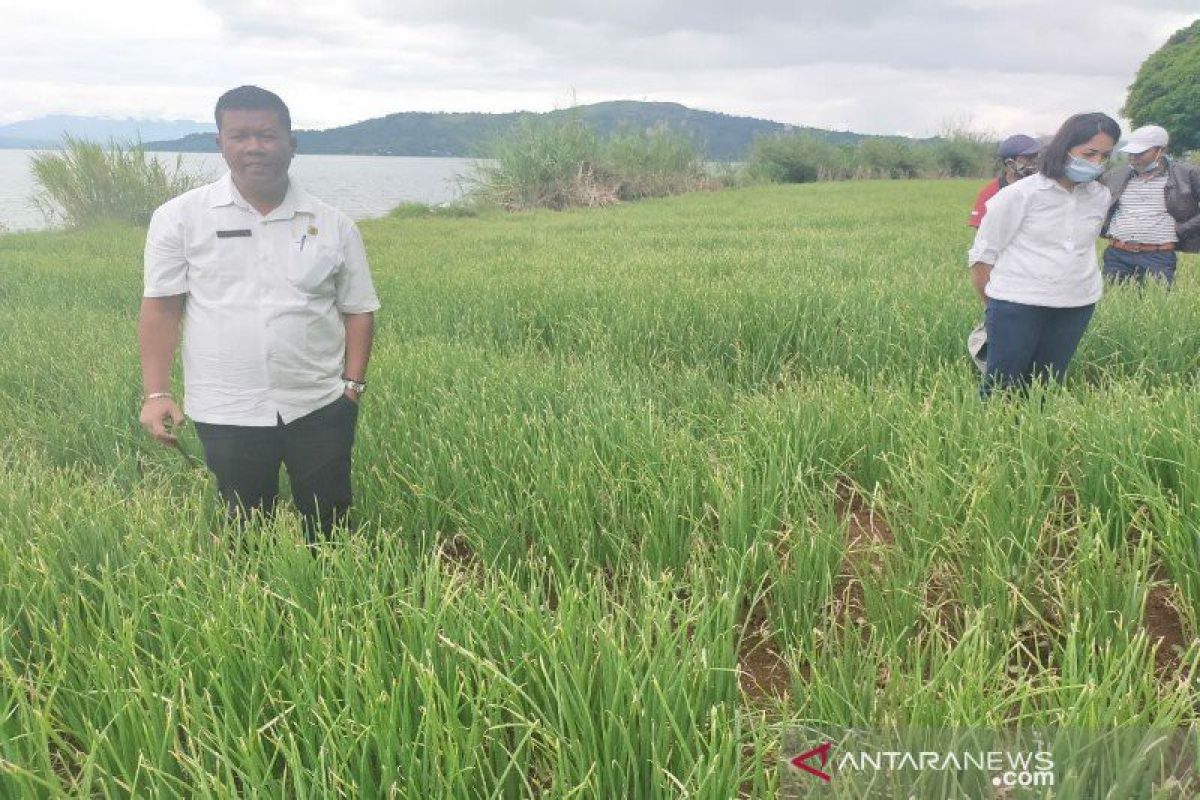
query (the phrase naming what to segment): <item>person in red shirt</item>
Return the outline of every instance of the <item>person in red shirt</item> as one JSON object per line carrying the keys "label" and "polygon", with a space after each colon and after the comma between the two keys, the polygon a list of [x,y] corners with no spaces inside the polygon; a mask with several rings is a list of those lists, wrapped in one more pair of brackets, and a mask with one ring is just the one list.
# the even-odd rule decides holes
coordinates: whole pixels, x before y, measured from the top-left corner
{"label": "person in red shirt", "polygon": [[[1021,134],[1015,134],[1003,140],[998,147],[997,156],[1003,168],[998,177],[987,184],[980,191],[968,220],[968,225],[978,229],[987,211],[986,203],[1003,188],[1037,172],[1041,144],[1036,138]],[[980,322],[971,332],[968,338],[968,353],[981,372],[986,369],[987,339],[984,323]]]}
{"label": "person in red shirt", "polygon": [[999,176],[984,186],[978,194],[974,207],[968,219],[968,225],[977,229],[986,213],[986,202],[1004,187],[1037,172],[1037,158],[1041,148],[1040,142],[1034,138],[1020,133],[1007,138],[1000,143],[997,154],[1003,168]]}

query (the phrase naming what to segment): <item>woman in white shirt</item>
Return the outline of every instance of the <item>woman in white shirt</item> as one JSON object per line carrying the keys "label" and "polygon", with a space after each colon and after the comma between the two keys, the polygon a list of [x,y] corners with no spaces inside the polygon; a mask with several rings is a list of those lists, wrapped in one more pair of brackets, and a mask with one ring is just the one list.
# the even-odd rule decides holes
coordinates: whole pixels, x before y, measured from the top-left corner
{"label": "woman in white shirt", "polygon": [[986,305],[987,363],[980,395],[987,398],[995,387],[1026,388],[1033,379],[1061,381],[1103,291],[1095,244],[1106,215],[1110,197],[1108,189],[1095,180],[1102,174],[1121,133],[1117,122],[1103,113],[1086,113],[1070,117],[1042,151],[1038,174],[1003,188],[990,201],[968,257],[973,284]]}

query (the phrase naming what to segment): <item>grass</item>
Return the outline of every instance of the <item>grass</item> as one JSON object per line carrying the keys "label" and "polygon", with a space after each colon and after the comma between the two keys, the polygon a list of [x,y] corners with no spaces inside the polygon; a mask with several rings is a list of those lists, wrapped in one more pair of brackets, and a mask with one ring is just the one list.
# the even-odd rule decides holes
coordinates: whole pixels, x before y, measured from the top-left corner
{"label": "grass", "polygon": [[[1059,767],[1055,797],[1194,797],[1196,785],[1155,779],[1166,733],[1196,722],[1200,605],[1200,400],[1196,258],[1185,258],[1176,290],[1112,291],[1103,299],[1066,387],[1022,403],[980,403],[964,340],[980,310],[965,281],[966,217],[975,181],[815,183],[693,195],[583,212],[457,217],[416,213],[362,224],[383,304],[355,459],[357,533],[312,558],[292,515],[239,536],[223,528],[206,474],[137,431],[138,368],[132,341],[143,231],[130,225],[0,237],[0,637],[0,797],[765,797],[808,786],[780,764],[819,731],[1046,730]],[[840,775],[827,789],[832,797],[980,795],[979,775]]]}

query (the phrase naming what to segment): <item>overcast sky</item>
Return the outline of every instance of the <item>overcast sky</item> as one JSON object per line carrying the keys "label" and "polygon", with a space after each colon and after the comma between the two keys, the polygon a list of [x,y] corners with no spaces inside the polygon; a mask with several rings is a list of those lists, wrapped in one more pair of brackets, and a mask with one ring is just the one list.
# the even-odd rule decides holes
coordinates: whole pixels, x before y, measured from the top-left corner
{"label": "overcast sky", "polygon": [[206,120],[220,91],[242,83],[256,83],[280,93],[291,107],[295,127],[325,128],[405,110],[489,111],[544,110],[614,99],[673,101],[703,109],[761,117],[793,124],[871,133],[932,134],[954,121],[999,135],[1050,132],[1070,113],[1097,110],[1116,114],[1140,63],[1172,33],[1197,17],[1197,0],[746,0],[298,0],[110,0],[104,3],[0,0],[0,124],[57,113]]}

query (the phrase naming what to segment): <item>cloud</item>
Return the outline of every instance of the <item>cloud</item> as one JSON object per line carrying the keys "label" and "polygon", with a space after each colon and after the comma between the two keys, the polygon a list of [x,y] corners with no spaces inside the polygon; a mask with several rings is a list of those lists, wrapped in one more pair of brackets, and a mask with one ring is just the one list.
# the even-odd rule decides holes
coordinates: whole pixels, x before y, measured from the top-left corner
{"label": "cloud", "polygon": [[525,48],[539,52],[551,63],[612,63],[682,69],[701,66],[772,67],[834,62],[882,64],[900,68],[982,69],[1013,73],[1127,74],[1175,28],[1187,21],[1188,0],[1113,1],[1061,0],[1056,4],[959,0],[764,0],[732,6],[724,0],[645,2],[637,0],[584,0],[580,1],[526,0],[498,3],[487,0],[416,0],[397,6],[384,0],[363,0],[357,12],[384,25],[422,25],[436,20],[470,33],[503,31],[520,40]]}
{"label": "cloud", "polygon": [[874,132],[933,133],[948,119],[972,118],[981,127],[1046,131],[1071,112],[1086,108],[1116,111],[1141,61],[1195,14],[1193,0],[1060,0],[1054,5],[1028,0],[766,0],[731,5],[725,0],[513,0],[501,4],[491,0],[324,0],[281,5],[263,0],[179,0],[168,14],[149,0],[113,0],[98,8],[56,0],[43,0],[36,10],[15,10],[0,34],[0,122],[49,113],[110,113],[207,119],[217,94],[231,86],[252,81],[274,89],[287,98],[298,126],[327,127],[402,110],[545,110],[570,103],[622,98],[664,100],[793,123]]}

